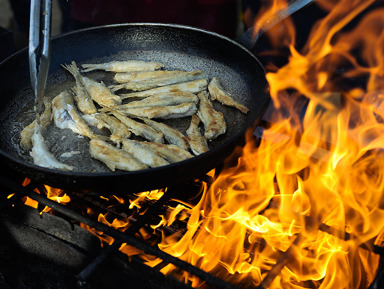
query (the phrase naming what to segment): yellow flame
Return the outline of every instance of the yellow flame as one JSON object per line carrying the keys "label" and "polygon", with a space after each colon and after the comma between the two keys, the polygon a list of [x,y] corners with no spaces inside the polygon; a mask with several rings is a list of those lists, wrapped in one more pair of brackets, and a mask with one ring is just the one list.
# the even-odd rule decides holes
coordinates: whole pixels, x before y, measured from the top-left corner
{"label": "yellow flame", "polygon": [[[353,30],[344,32],[344,28],[374,1],[337,1],[326,17],[314,27],[304,51],[296,51],[293,40],[290,46],[291,56],[287,64],[275,72],[267,74],[272,99],[277,110],[271,115],[272,123],[264,133],[259,144],[254,141],[252,132],[248,132],[246,144],[236,166],[227,167],[223,170],[209,189],[205,190],[199,203],[194,207],[183,209],[190,216],[185,218],[187,231],[181,235],[177,233],[167,236],[163,234],[160,249],[238,285],[257,286],[263,282],[264,287],[275,288],[365,288],[374,280],[380,257],[363,248],[373,240],[378,244],[383,244],[383,216],[384,168],[383,164],[384,148],[383,100],[384,66],[384,26],[383,9],[367,13]],[[338,87],[334,71],[347,62],[350,68],[342,75],[343,79],[366,75],[368,79],[366,87]],[[196,287],[203,286],[201,281],[169,265],[162,269],[163,273],[172,274]],[[158,226],[168,226],[178,217],[176,206],[175,213],[164,216]],[[299,109],[303,95],[307,101],[305,115],[301,117]],[[361,46],[362,53],[356,57],[355,50]],[[157,265],[159,260],[148,260],[148,264]],[[330,8],[330,2],[324,2],[322,6]],[[276,271],[275,278],[268,274],[272,271]],[[284,112],[289,111],[288,118]]]}

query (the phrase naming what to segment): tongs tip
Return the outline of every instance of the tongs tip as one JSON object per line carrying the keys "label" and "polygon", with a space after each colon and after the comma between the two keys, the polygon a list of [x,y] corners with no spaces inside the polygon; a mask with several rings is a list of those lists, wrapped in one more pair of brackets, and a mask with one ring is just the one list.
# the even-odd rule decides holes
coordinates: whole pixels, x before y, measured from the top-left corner
{"label": "tongs tip", "polygon": [[39,100],[44,96],[50,61],[50,46],[49,44],[51,32],[51,18],[52,4],[51,0],[31,0],[29,41],[29,56],[30,76],[31,84],[33,88],[38,108],[43,102]]}

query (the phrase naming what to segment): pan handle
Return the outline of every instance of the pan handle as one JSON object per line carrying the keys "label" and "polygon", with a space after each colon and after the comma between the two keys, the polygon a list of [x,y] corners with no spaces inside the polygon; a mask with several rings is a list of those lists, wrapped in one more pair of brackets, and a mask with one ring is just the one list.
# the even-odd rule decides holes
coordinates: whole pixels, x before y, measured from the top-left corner
{"label": "pan handle", "polygon": [[285,8],[277,11],[271,18],[266,20],[262,23],[257,23],[253,26],[246,30],[242,35],[238,37],[235,41],[241,44],[248,49],[251,50],[253,49],[256,43],[262,34],[296,12],[316,0],[292,0],[288,2],[288,6]]}

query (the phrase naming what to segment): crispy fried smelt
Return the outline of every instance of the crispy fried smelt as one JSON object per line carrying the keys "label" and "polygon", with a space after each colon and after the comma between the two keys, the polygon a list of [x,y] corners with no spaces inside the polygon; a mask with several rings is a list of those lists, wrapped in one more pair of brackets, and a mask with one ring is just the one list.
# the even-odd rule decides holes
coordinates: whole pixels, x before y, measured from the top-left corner
{"label": "crispy fried smelt", "polygon": [[124,124],[118,119],[112,116],[108,115],[104,113],[99,113],[101,114],[96,114],[95,116],[99,121],[100,119],[99,126],[102,125],[106,124],[106,127],[110,130],[111,134],[109,138],[113,142],[120,146],[121,142],[125,139],[130,137],[131,136],[131,132],[125,124]]}
{"label": "crispy fried smelt", "polygon": [[[137,101],[132,101],[128,103],[112,107],[116,110],[123,110],[127,108],[153,107],[168,106],[177,105],[185,103],[193,103],[197,104],[199,99],[196,95],[188,92],[168,92],[164,93],[160,93]],[[101,109],[101,111],[105,111],[109,109]]]}
{"label": "crispy fried smelt", "polygon": [[78,134],[85,136],[91,139],[93,138],[97,138],[100,136],[95,135],[82,118],[79,113],[74,104],[73,98],[69,91],[63,91],[52,100],[52,109],[53,119],[56,126],[62,129],[67,128]]}
{"label": "crispy fried smelt", "polygon": [[158,122],[145,118],[141,118],[141,120],[145,122],[145,123],[153,128],[157,131],[163,133],[164,137],[168,142],[168,143],[176,145],[185,150],[188,150],[189,148],[187,137],[183,135],[180,131],[166,124]]}
{"label": "crispy fried smelt", "polygon": [[193,103],[185,103],[177,105],[171,106],[152,107],[134,108],[130,108],[120,109],[119,112],[128,116],[133,117],[142,117],[150,119],[156,118],[165,119],[169,119],[180,118],[192,115],[196,113],[197,109],[196,105]]}
{"label": "crispy fried smelt", "polygon": [[201,75],[202,71],[201,70],[195,71],[191,71],[169,70],[158,70],[154,71],[138,71],[122,73],[116,73],[114,77],[114,80],[118,83],[139,82],[146,81],[154,79],[162,79],[172,77],[180,73],[190,75],[188,74],[197,75]]}
{"label": "crispy fried smelt", "polygon": [[150,70],[152,71],[164,67],[163,63],[147,61],[130,60],[125,61],[113,61],[108,63],[92,64],[83,64],[82,67],[84,72],[87,72],[95,70],[102,70],[114,72],[123,72],[142,71],[146,71]]}
{"label": "crispy fried smelt", "polygon": [[89,150],[90,154],[93,158],[98,160],[104,163],[110,170],[114,171],[117,169],[128,171],[133,171],[147,169],[148,167],[126,151],[115,147],[102,140],[98,140],[92,139],[90,142]]}
{"label": "crispy fried smelt", "polygon": [[170,164],[168,161],[161,157],[146,146],[141,143],[141,142],[133,140],[125,139],[127,140],[123,140],[123,149],[131,154],[136,158],[140,160],[141,162],[150,167],[158,167]]}
{"label": "crispy fried smelt", "polygon": [[[109,87],[113,92],[124,89],[135,91],[140,91],[173,84],[185,82],[195,80],[198,78],[202,78],[202,70],[196,71],[160,71],[146,72],[148,71],[130,73],[132,80],[126,81],[122,84],[117,85],[113,85]],[[124,79],[121,74],[115,75],[115,80],[119,82]],[[127,73],[125,79],[128,79]]]}
{"label": "crispy fried smelt", "polygon": [[107,106],[111,107],[112,106],[121,104],[122,102],[121,98],[117,95],[113,94],[103,83],[100,83],[89,78],[81,75],[77,66],[73,60],[70,65],[61,65],[72,74],[76,81],[82,84],[88,93],[95,102],[101,106]]}
{"label": "crispy fried smelt", "polygon": [[197,115],[193,115],[191,119],[191,122],[189,127],[186,131],[188,141],[191,149],[194,154],[195,155],[199,155],[208,151],[209,149],[206,138],[202,135],[200,130],[199,127],[200,119]]}
{"label": "crispy fried smelt", "polygon": [[173,163],[185,160],[193,157],[193,155],[187,151],[175,145],[171,144],[163,144],[148,142],[142,142],[143,144],[147,146],[159,155],[171,163]]}
{"label": "crispy fried smelt", "polygon": [[[20,134],[20,146],[23,150],[27,151],[31,150],[32,146],[32,137],[34,133],[35,129],[36,119],[34,121],[23,129]],[[44,96],[43,101],[45,108],[43,113],[39,116],[39,120],[42,132],[50,123],[52,118],[52,109],[51,100]]]}
{"label": "crispy fried smelt", "polygon": [[196,94],[206,89],[209,82],[205,79],[199,79],[193,81],[180,83],[166,86],[159,87],[143,91],[130,93],[126,94],[122,94],[121,97],[123,99],[134,97],[146,97],[154,95],[159,93],[170,92],[175,92],[179,91],[188,92]]}
{"label": "crispy fried smelt", "polygon": [[79,85],[73,87],[72,89],[74,93],[74,98],[77,104],[77,106],[80,111],[85,114],[92,114],[97,112],[97,109],[93,101],[85,89],[81,84],[77,84]]}
{"label": "crispy fried smelt", "polygon": [[218,77],[214,77],[210,82],[208,86],[208,89],[212,100],[216,100],[223,104],[223,105],[235,107],[236,108],[245,114],[247,114],[249,110],[247,107],[239,103],[232,98],[227,91],[226,92],[220,83],[220,82]]}
{"label": "crispy fried smelt", "polygon": [[97,117],[100,113],[95,113],[93,114],[86,114],[82,115],[82,117],[86,123],[90,126],[92,126],[96,127],[100,130],[104,128],[107,128],[108,130],[108,124],[102,121],[101,118]]}
{"label": "crispy fried smelt", "polygon": [[61,170],[72,171],[73,167],[69,165],[64,164],[58,161],[52,153],[48,149],[46,145],[43,137],[41,133],[41,127],[35,121],[35,126],[34,133],[32,136],[32,143],[33,145],[30,154],[32,156],[34,164],[38,165],[38,166]]}
{"label": "crispy fried smelt", "polygon": [[[87,92],[83,85],[81,81],[81,77],[76,77],[78,76],[73,75],[75,79],[76,83],[76,86],[72,88],[73,92],[75,93],[75,97],[74,98],[80,111],[84,113],[85,114],[96,113],[97,111],[92,99]],[[75,73],[76,69],[78,72],[78,70],[75,63],[73,66],[73,70]]]}
{"label": "crispy fried smelt", "polygon": [[198,94],[200,101],[199,109],[197,113],[204,125],[205,130],[204,135],[207,140],[212,140],[216,138],[220,135],[226,133],[226,125],[223,114],[221,112],[217,111],[213,108],[212,104],[208,97],[208,92],[204,91]]}
{"label": "crispy fried smelt", "polygon": [[163,135],[162,133],[157,131],[148,125],[143,123],[138,122],[128,117],[123,115],[117,111],[111,110],[112,114],[128,127],[131,131],[133,133],[137,136],[143,137],[148,140],[153,142],[160,143],[164,143]]}

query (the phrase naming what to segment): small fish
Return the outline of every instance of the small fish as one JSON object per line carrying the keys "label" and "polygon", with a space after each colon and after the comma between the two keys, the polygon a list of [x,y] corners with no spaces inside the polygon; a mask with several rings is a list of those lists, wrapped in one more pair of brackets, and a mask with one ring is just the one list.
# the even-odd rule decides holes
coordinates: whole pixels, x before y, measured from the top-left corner
{"label": "small fish", "polygon": [[[36,118],[34,121],[23,129],[20,134],[20,146],[23,150],[27,151],[31,150],[32,146],[32,137],[35,132],[35,130]],[[52,106],[51,101],[49,98],[45,97],[43,99],[44,107],[45,105],[44,111],[39,117],[39,121],[41,128],[42,132],[51,122],[52,118]]]}
{"label": "small fish", "polygon": [[100,117],[97,116],[101,113],[94,113],[92,114],[86,114],[82,115],[82,117],[86,123],[90,126],[92,126],[96,127],[100,130],[104,128],[107,128],[108,130],[108,124],[102,121]]}
{"label": "small fish", "polygon": [[157,71],[139,71],[120,73],[116,73],[114,77],[114,79],[116,82],[121,84],[129,82],[138,82],[150,80],[156,78],[166,77],[173,76],[179,72],[180,71],[159,70],[155,70]]}
{"label": "small fish", "polygon": [[82,64],[83,72],[87,72],[95,70],[102,70],[114,72],[124,72],[139,71],[154,70],[159,69],[164,67],[163,63],[147,61],[130,60],[125,61],[113,61],[108,63],[92,64]]}
{"label": "small fish", "polygon": [[94,101],[101,106],[112,106],[121,104],[122,102],[121,98],[117,95],[113,94],[103,83],[100,83],[89,78],[81,75],[77,66],[73,60],[70,65],[62,65],[62,67],[69,71],[73,76],[77,82],[81,83]]}
{"label": "small fish", "polygon": [[85,89],[81,84],[78,84],[71,89],[74,93],[74,99],[76,103],[78,108],[82,113],[87,114],[92,114],[97,112],[97,109],[93,101]]}
{"label": "small fish", "polygon": [[120,109],[119,112],[128,116],[133,117],[138,117],[152,119],[152,118],[169,119],[179,118],[183,117],[190,116],[196,113],[197,108],[195,103],[182,103],[182,104],[171,106],[152,107],[134,108],[130,108]]}
{"label": "small fish", "polygon": [[34,133],[31,139],[33,145],[30,154],[32,156],[34,164],[43,167],[62,170],[71,171],[74,169],[72,166],[64,164],[58,161],[52,153],[48,149],[45,143],[45,141],[41,133],[41,128],[36,121],[35,124],[35,128]]}
{"label": "small fish", "polygon": [[[148,71],[131,73],[131,75],[136,75],[136,78],[132,77],[132,80],[127,81],[122,84],[117,85],[113,85],[109,87],[113,92],[124,89],[135,91],[141,91],[163,86],[195,80],[199,77],[202,78],[202,71],[201,70],[197,71],[160,71],[146,72]],[[122,76],[118,74],[114,77],[118,82],[122,80]],[[141,76],[140,74],[143,74],[147,76],[147,78]],[[126,75],[125,79],[129,78]]]}
{"label": "small fish", "polygon": [[[164,106],[168,106],[177,105],[185,103],[193,103],[197,104],[199,100],[196,95],[188,92],[167,92],[165,93],[161,93],[150,96],[141,100],[136,101],[132,101],[128,103],[120,105],[114,106],[113,109],[118,110],[123,110],[129,108],[157,107]],[[109,109],[103,109],[103,108],[99,111],[106,111]]]}
{"label": "small fish", "polygon": [[234,107],[241,111],[242,113],[247,114],[249,110],[247,107],[239,103],[232,98],[227,91],[226,92],[220,83],[220,82],[218,77],[213,77],[208,86],[208,89],[212,100],[216,100],[223,104],[223,105],[230,106]]}
{"label": "small fish", "polygon": [[123,115],[117,111],[111,110],[111,113],[129,128],[129,130],[137,136],[143,137],[148,140],[153,142],[160,143],[164,143],[163,133],[157,131],[150,126],[146,124],[138,122],[128,117]]}
{"label": "small fish", "polygon": [[197,115],[193,115],[191,119],[191,122],[189,127],[186,131],[188,141],[191,149],[194,154],[195,155],[199,155],[208,151],[209,149],[206,138],[202,135],[200,130],[199,127],[200,119]]}
{"label": "small fish", "polygon": [[176,145],[185,150],[188,150],[189,148],[187,137],[183,135],[180,131],[166,124],[159,122],[154,121],[146,118],[139,118],[145,123],[153,128],[157,131],[163,133],[164,137],[168,142],[168,143]]}
{"label": "small fish", "polygon": [[123,150],[124,150],[131,154],[136,158],[140,160],[141,162],[150,167],[157,167],[164,166],[170,164],[170,163],[147,147],[140,142],[135,140],[125,139],[127,140],[123,140]]}
{"label": "small fish", "polygon": [[205,130],[204,135],[207,140],[212,140],[216,138],[220,135],[226,133],[226,125],[223,114],[221,112],[217,111],[213,108],[212,104],[208,97],[208,92],[204,91],[200,93],[199,92],[198,96],[200,100],[199,110],[198,110],[197,114],[201,120],[204,125]]}
{"label": "small fish", "polygon": [[105,124],[106,124],[106,127],[110,130],[111,134],[109,138],[113,142],[118,146],[120,146],[121,142],[125,139],[130,137],[131,136],[131,132],[126,125],[125,125],[118,119],[114,117],[104,113],[100,113],[95,115],[96,118],[100,120],[100,123]]}
{"label": "small fish", "polygon": [[142,142],[143,144],[151,149],[159,155],[171,163],[173,163],[189,159],[193,157],[193,155],[187,151],[175,145],[171,144],[162,144],[150,142]]}
{"label": "small fish", "polygon": [[159,87],[143,91],[138,92],[134,92],[126,94],[121,94],[121,98],[124,99],[134,97],[142,97],[142,98],[154,95],[159,93],[170,92],[175,92],[179,91],[188,92],[196,94],[206,89],[208,85],[208,83],[207,79],[197,79],[199,80],[195,80],[188,82],[186,82]]}
{"label": "small fish", "polygon": [[83,135],[91,139],[93,138],[97,138],[100,136],[95,135],[82,118],[76,108],[74,104],[73,98],[69,91],[63,91],[52,100],[52,109],[53,119],[56,126],[62,129],[67,128],[78,134]]}
{"label": "small fish", "polygon": [[104,141],[94,139],[90,141],[89,150],[90,154],[93,158],[102,162],[111,170],[114,171],[117,169],[128,171],[133,171],[147,169],[148,167],[126,151],[115,147],[111,145]]}

